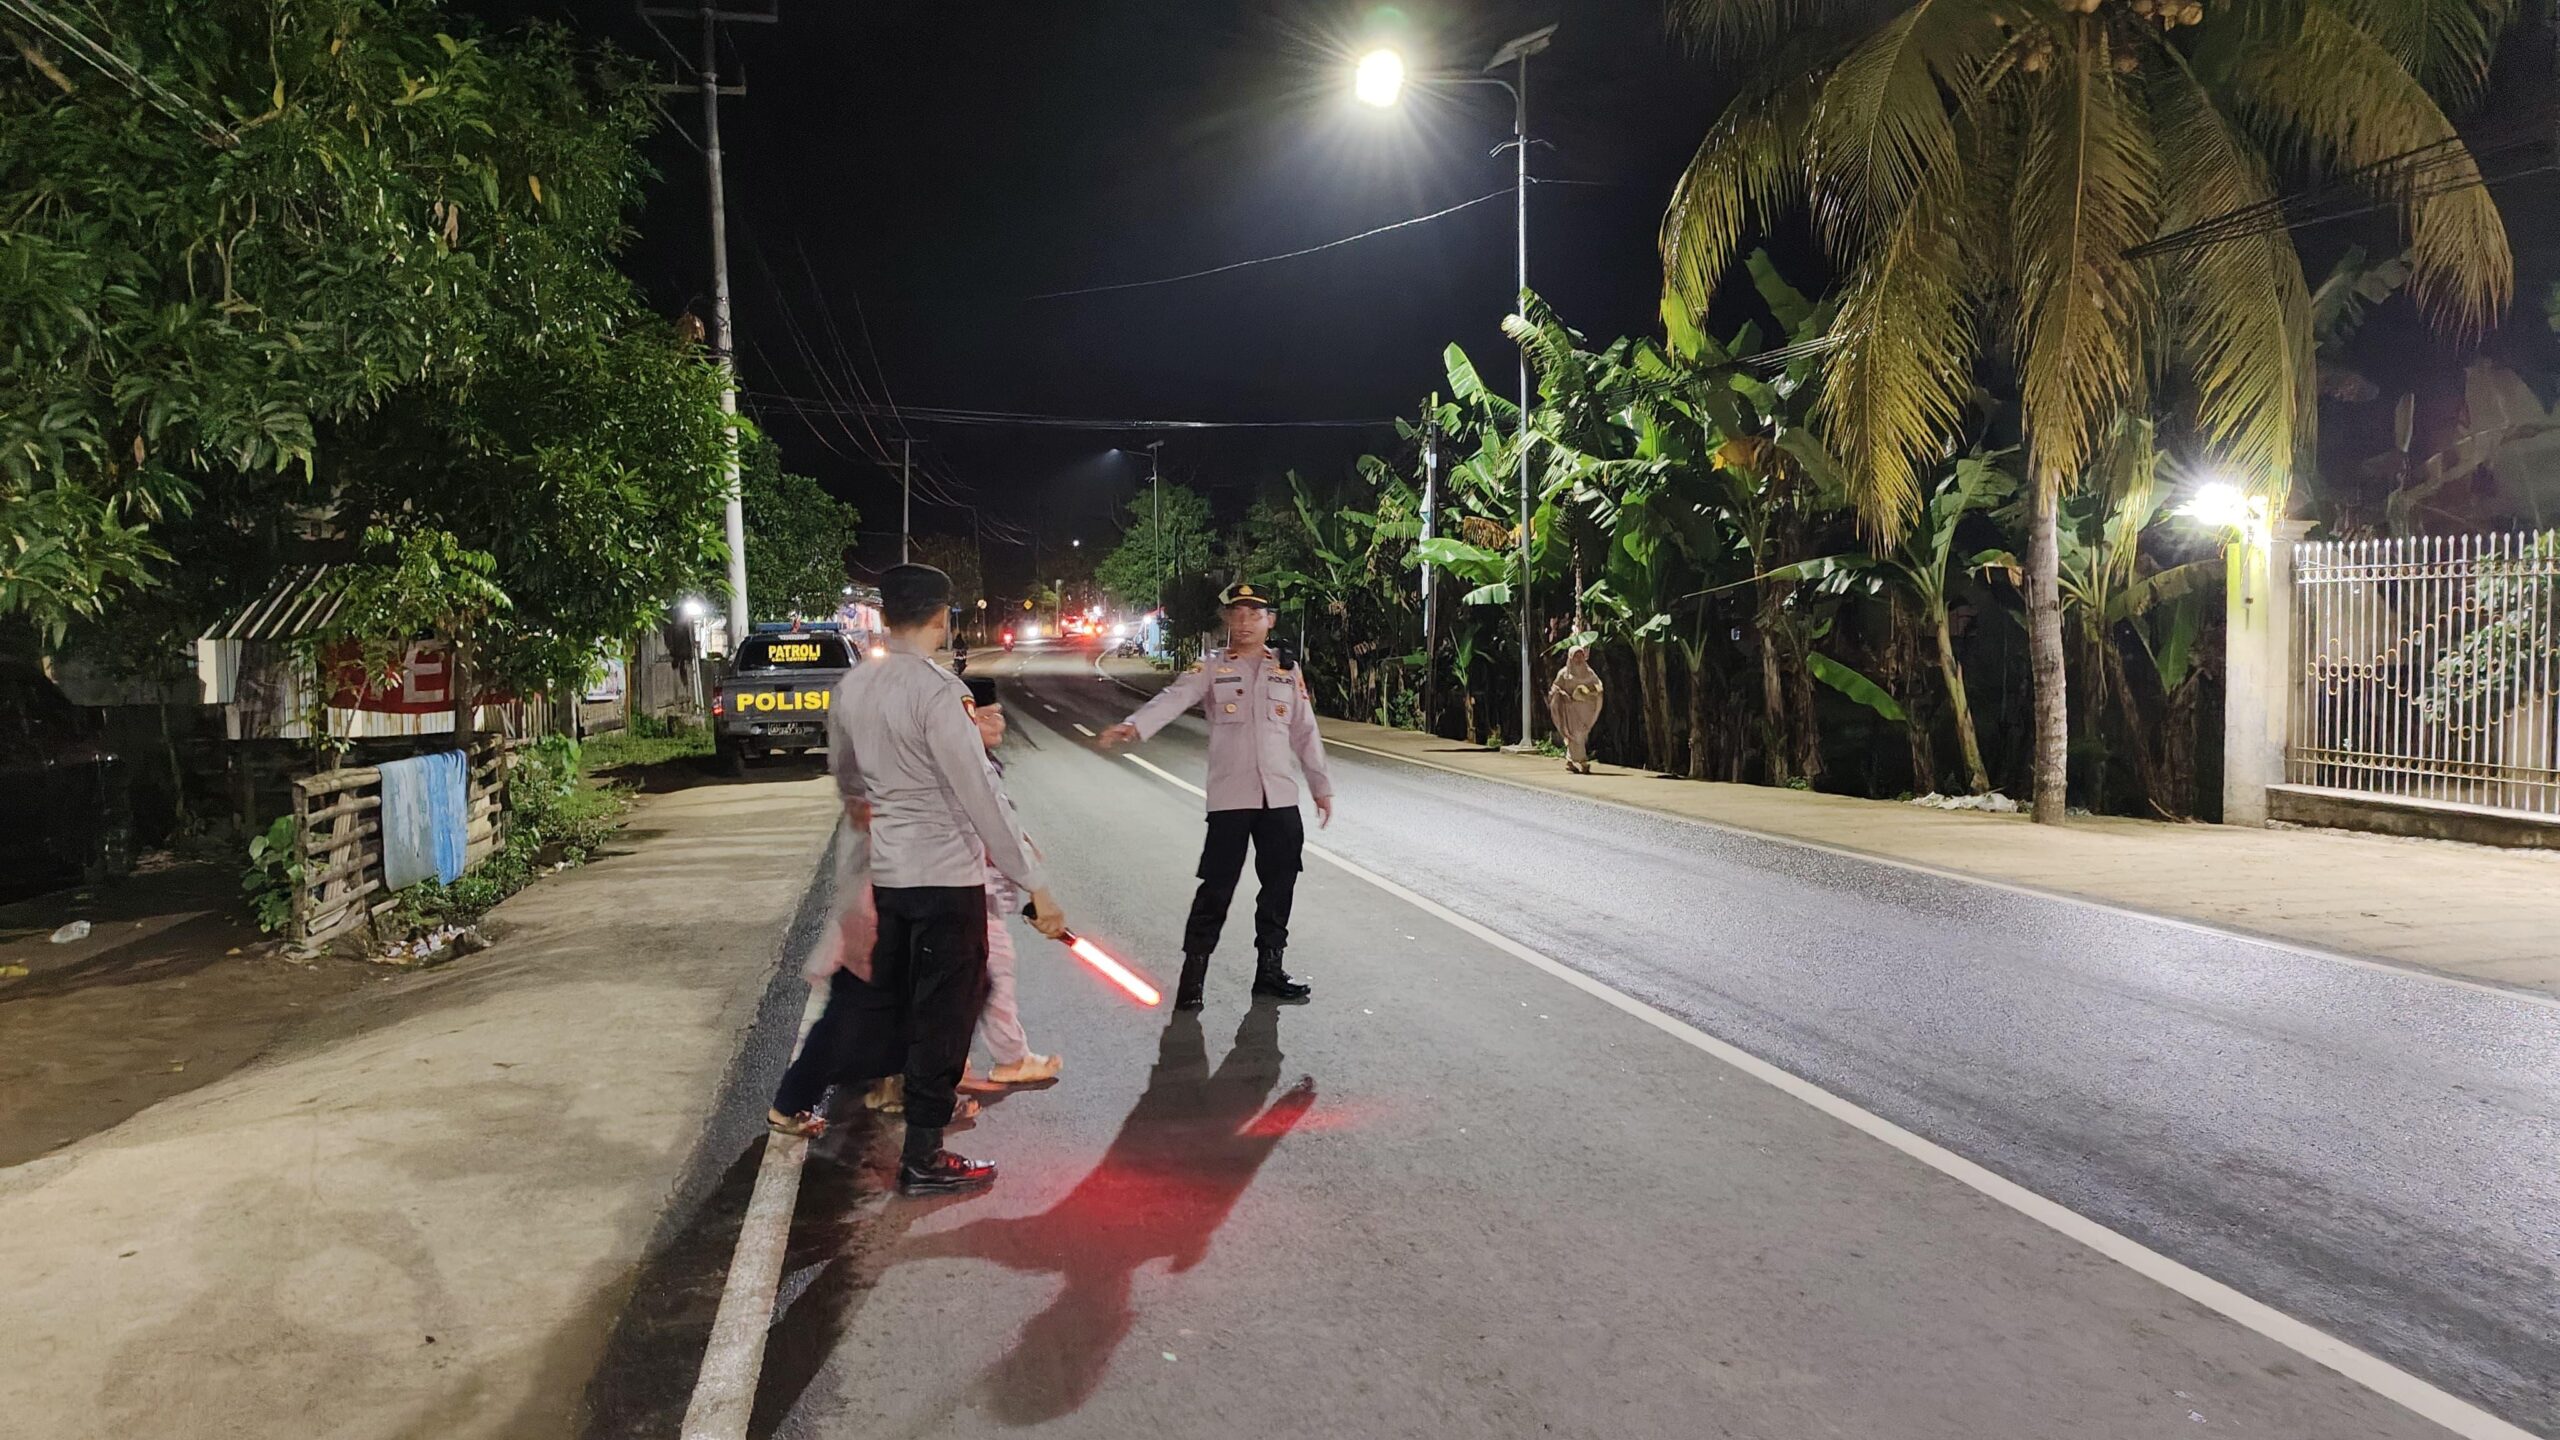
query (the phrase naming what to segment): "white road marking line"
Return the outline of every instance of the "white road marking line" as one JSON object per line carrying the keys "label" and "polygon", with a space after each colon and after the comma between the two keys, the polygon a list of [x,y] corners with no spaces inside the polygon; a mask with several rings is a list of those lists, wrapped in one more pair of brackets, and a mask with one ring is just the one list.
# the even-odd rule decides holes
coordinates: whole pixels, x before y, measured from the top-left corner
{"label": "white road marking line", "polygon": [[1650,818],[1679,823],[2041,899],[2065,903],[2312,958],[2475,991],[2560,1010],[2560,995],[2481,981],[2420,967],[2330,950],[2304,943],[2110,902],[2078,894],[1969,873],[1838,844],[1650,808],[1600,796],[1576,794],[1328,737],[1324,745],[1570,801],[1615,809]]}
{"label": "white road marking line", "polygon": [[1058,707],[1043,701],[1041,703],[1043,708],[1051,713],[1058,713]]}
{"label": "white road marking line", "polygon": [[[1311,843],[1306,853],[1411,904],[1442,921],[1698,1049],[1722,1063],[1787,1094],[2074,1241],[2470,1440],[2535,1440],[2530,1432],[2425,1382],[2420,1378],[2118,1233],[1792,1073],[1607,985],[1389,879]],[[1133,754],[1124,758],[1186,791],[1206,799],[1204,790]]]}
{"label": "white road marking line", "polygon": [[1095,738],[1097,733],[1080,722],[1071,722],[1074,729],[1087,738]]}
{"label": "white road marking line", "polygon": [[[701,1368],[682,1423],[679,1440],[742,1440],[747,1432],[783,1266],[799,1182],[809,1144],[805,1138],[770,1133],[734,1250]],[[798,1025],[794,1057],[824,1008],[829,989],[813,985]]]}

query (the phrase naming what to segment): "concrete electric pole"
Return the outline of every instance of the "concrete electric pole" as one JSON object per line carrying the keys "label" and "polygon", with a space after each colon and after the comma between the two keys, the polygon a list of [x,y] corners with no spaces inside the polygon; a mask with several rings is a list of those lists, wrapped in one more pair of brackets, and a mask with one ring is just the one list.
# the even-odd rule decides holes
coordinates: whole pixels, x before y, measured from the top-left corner
{"label": "concrete electric pole", "polygon": [[[698,90],[703,107],[714,286],[713,345],[723,376],[723,413],[733,419],[737,413],[731,300],[727,259],[723,165],[719,123],[719,100],[722,95],[743,95],[745,86],[721,87],[718,77],[718,25],[723,22],[775,23],[778,14],[726,11],[708,3],[689,8],[643,6],[645,16],[699,20],[701,32],[701,54],[694,86],[660,86],[661,91]],[[751,633],[739,458],[734,428],[725,449],[725,536],[729,550],[727,619],[732,651]]]}

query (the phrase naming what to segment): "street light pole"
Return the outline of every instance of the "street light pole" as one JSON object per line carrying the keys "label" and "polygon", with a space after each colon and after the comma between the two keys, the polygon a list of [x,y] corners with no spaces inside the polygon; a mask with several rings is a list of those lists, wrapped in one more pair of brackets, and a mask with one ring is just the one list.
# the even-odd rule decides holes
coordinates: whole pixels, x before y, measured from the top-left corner
{"label": "street light pole", "polygon": [[912,475],[912,438],[902,438],[902,503],[901,564],[911,563]]}
{"label": "street light pole", "polygon": [[[1481,75],[1436,77],[1423,83],[1497,85],[1514,99],[1515,198],[1515,301],[1524,311],[1529,288],[1528,209],[1527,61],[1550,46],[1558,26],[1552,24],[1510,40],[1493,55]],[[1533,502],[1529,443],[1532,403],[1529,363],[1525,346],[1518,361],[1519,405],[1517,440],[1519,452],[1518,531],[1521,707],[1518,746],[1528,747],[1534,721],[1533,678],[1533,613],[1530,561]],[[1380,106],[1393,105],[1404,82],[1403,61],[1392,51],[1379,51],[1361,60],[1354,91],[1363,102]],[[1496,73],[1516,63],[1517,82]]]}
{"label": "street light pole", "polygon": [[[1534,722],[1533,671],[1534,622],[1531,547],[1533,504],[1529,445],[1532,397],[1527,349],[1523,346],[1519,362],[1519,486],[1518,557],[1520,568],[1520,726],[1517,743],[1524,749],[1531,743]],[[1516,299],[1524,316],[1529,291],[1527,86],[1529,57],[1548,48],[1558,27],[1552,24],[1512,40],[1495,53],[1485,68],[1489,76],[1510,64],[1517,64],[1517,83],[1502,82],[1514,98]]]}
{"label": "street light pole", "polygon": [[[1525,748],[1531,741],[1533,716],[1532,627],[1533,623],[1530,542],[1532,508],[1529,442],[1531,404],[1530,369],[1525,345],[1519,355],[1519,521],[1518,552],[1521,569],[1521,636],[1520,657],[1521,717],[1518,743]],[[1518,49],[1518,83],[1511,89],[1515,100],[1515,204],[1517,301],[1524,315],[1529,288],[1527,189],[1528,185],[1526,115],[1527,58],[1531,50],[1516,43],[1508,49]],[[1543,48],[1544,36],[1536,43]]]}

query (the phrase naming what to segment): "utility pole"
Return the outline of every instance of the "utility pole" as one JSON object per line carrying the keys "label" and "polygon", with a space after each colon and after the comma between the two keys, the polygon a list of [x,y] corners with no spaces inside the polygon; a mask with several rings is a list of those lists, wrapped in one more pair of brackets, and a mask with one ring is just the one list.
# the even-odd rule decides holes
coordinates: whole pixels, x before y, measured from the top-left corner
{"label": "utility pole", "polygon": [[902,503],[901,564],[912,563],[911,551],[912,511],[912,438],[902,438]]}
{"label": "utility pole", "polygon": [[1153,494],[1154,522],[1154,546],[1164,567],[1164,575],[1160,578],[1156,609],[1162,611],[1166,591],[1173,573],[1172,559],[1165,550],[1162,517],[1160,470],[1162,439],[1148,445],[1151,461],[1151,487]]}
{"label": "utility pole", "polygon": [[[1429,731],[1436,720],[1436,601],[1434,568],[1426,557],[1421,567],[1421,597],[1423,636],[1422,716],[1424,730]],[[1437,424],[1437,396],[1435,391],[1426,409],[1423,436],[1424,484],[1420,521],[1420,537],[1426,542],[1434,538],[1439,458],[1439,434]]]}
{"label": "utility pole", "polygon": [[[710,2],[689,8],[643,6],[645,17],[698,18],[701,29],[701,57],[694,86],[659,86],[660,91],[699,90],[703,106],[714,285],[714,346],[723,379],[722,409],[732,423],[737,413],[731,301],[726,247],[725,197],[718,101],[723,94],[744,95],[744,85],[723,88],[718,81],[718,25],[722,22],[775,23],[778,14],[723,11]],[[727,617],[732,651],[751,633],[747,594],[747,574],[739,457],[734,424],[730,425],[724,445],[725,512],[724,529],[729,552]]]}

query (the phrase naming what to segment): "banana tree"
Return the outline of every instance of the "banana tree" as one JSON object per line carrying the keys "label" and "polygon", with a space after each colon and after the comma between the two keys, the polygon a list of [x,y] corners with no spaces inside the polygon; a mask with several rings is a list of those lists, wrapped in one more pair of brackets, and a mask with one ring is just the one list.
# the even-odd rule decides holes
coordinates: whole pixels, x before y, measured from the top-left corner
{"label": "banana tree", "polygon": [[[1961,456],[1949,467],[1899,543],[1882,557],[1859,551],[1823,557],[1780,568],[1776,576],[1820,583],[1842,576],[1879,573],[1892,582],[1898,602],[1908,602],[1932,631],[1939,670],[1973,794],[1987,793],[1991,788],[1950,623],[1951,584],[1962,575],[1953,564],[1959,535],[1967,517],[2013,499],[2019,481],[1997,465],[2010,451]],[[2007,563],[2006,552],[1986,551],[1967,566]]]}

